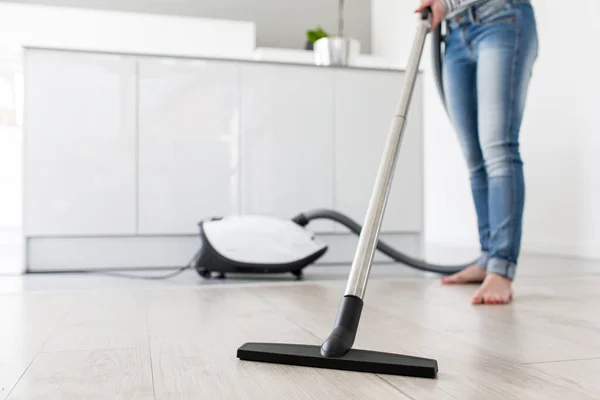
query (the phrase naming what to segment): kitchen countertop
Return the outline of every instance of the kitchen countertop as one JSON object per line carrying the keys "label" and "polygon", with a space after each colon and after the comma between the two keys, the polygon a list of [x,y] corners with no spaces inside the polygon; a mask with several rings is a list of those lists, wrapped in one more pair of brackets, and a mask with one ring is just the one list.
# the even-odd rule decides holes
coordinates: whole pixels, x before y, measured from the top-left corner
{"label": "kitchen countertop", "polygon": [[397,72],[405,72],[404,68],[394,65],[383,58],[361,53],[354,65],[345,67],[337,66],[330,66],[326,67],[316,65],[313,60],[313,52],[304,50],[285,49],[257,48],[252,54],[232,54],[231,56],[215,55],[185,55],[152,53],[120,52],[96,50],[76,49],[57,47],[24,46],[22,50],[40,50],[74,52],[85,53],[118,55],[140,57],[194,60],[258,63],[288,66],[302,66],[320,68],[334,68],[356,70]]}

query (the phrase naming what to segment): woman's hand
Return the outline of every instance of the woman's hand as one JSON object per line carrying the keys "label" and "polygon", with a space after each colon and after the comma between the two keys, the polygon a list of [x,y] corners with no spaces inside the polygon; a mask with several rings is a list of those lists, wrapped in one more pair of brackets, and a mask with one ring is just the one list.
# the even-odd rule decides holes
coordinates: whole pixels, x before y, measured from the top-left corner
{"label": "woman's hand", "polygon": [[421,5],[414,11],[419,13],[428,7],[431,7],[432,12],[431,31],[437,28],[437,27],[445,18],[447,12],[445,3],[441,0],[421,0]]}

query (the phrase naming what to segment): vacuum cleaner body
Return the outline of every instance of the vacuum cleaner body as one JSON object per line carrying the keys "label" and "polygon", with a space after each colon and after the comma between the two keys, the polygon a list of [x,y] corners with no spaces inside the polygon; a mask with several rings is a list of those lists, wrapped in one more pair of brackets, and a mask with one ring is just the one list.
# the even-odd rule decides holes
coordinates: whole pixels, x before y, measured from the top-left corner
{"label": "vacuum cleaner body", "polygon": [[213,273],[218,273],[222,279],[226,273],[259,274],[291,273],[298,277],[302,276],[302,270],[322,257],[328,251],[328,246],[318,240],[313,233],[293,221],[262,215],[235,215],[199,222],[200,233],[201,247],[195,259],[194,266],[196,270],[202,277],[207,278],[211,277]]}
{"label": "vacuum cleaner body", "polygon": [[[236,215],[223,218],[215,218],[199,223],[201,246],[193,262],[196,271],[205,279],[211,278],[213,273],[217,273],[220,278],[225,278],[226,273],[259,274],[291,273],[300,278],[304,269],[319,260],[328,250],[328,246],[322,243],[307,227],[312,221],[319,220],[333,221],[343,226],[356,235],[361,236],[363,227],[346,215],[334,210],[326,209],[316,209],[305,211],[288,220],[269,216],[255,215]],[[381,240],[377,239],[375,248],[396,262],[422,271],[449,275],[457,272],[473,264],[475,260],[457,265],[438,265],[415,258],[401,252]]]}

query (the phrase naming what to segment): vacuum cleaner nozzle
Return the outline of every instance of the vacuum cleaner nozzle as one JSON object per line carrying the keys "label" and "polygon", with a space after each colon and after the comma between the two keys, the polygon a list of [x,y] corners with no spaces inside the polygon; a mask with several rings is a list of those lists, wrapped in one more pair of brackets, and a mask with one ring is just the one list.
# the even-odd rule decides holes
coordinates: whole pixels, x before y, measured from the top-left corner
{"label": "vacuum cleaner nozzle", "polygon": [[425,378],[436,378],[438,370],[437,360],[357,349],[352,348],[356,335],[363,306],[362,299],[352,296],[344,296],[340,305],[334,327],[331,333],[321,346],[294,344],[256,343],[246,343],[238,349],[237,357],[244,360],[309,367],[333,369],[382,374],[407,376]]}
{"label": "vacuum cleaner nozzle", "polygon": [[237,357],[242,360],[309,367],[342,370],[359,372],[435,379],[438,372],[437,360],[402,355],[355,349],[351,349],[343,357],[326,357],[321,354],[321,346],[315,345],[264,343],[246,343],[237,350]]}

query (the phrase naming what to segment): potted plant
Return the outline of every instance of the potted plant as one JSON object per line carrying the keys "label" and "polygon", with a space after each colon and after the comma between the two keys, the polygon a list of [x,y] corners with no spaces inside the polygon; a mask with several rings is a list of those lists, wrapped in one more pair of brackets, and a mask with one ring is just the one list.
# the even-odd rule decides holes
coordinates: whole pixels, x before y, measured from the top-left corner
{"label": "potted plant", "polygon": [[353,63],[355,59],[360,53],[360,43],[355,39],[344,36],[344,12],[345,0],[338,0],[338,31],[336,36],[332,36],[328,35],[321,37],[314,41],[313,48],[315,52],[315,61],[317,65],[328,65],[347,66]]}
{"label": "potted plant", "polygon": [[306,32],[306,40],[307,40],[305,49],[308,50],[313,50],[314,46],[314,43],[320,39],[330,36],[323,29],[320,25],[316,29],[310,30]]}

